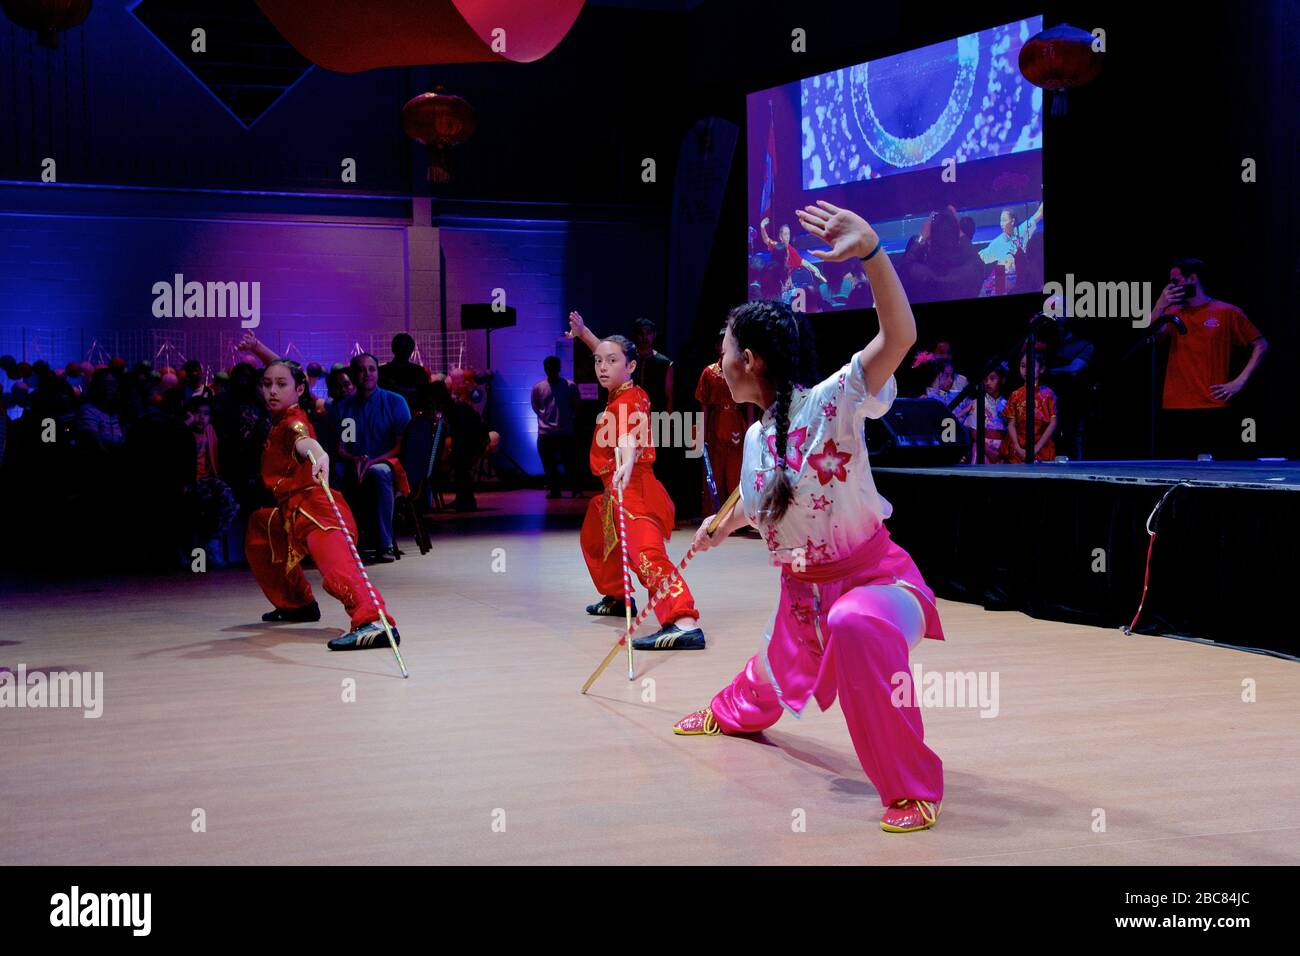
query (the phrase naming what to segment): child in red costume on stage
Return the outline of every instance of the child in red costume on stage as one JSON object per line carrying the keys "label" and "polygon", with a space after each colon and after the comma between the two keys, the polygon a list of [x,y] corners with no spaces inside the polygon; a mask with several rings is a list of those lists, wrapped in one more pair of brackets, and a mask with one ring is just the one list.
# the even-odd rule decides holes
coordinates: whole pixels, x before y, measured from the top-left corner
{"label": "child in red costume on stage", "polygon": [[[707,707],[679,720],[673,731],[684,735],[756,733],[772,725],[788,710],[798,718],[813,700],[825,711],[838,696],[855,750],[885,809],[879,825],[888,832],[909,832],[934,826],[943,796],[942,762],[926,744],[917,697],[910,684],[909,652],[924,637],[943,639],[934,596],[907,553],[893,543],[883,522],[893,509],[876,490],[865,452],[864,419],[886,415],[898,391],[893,374],[916,340],[915,324],[905,292],[874,230],[861,217],[823,201],[797,214],[807,230],[830,244],[832,250],[813,254],[832,262],[862,256],[879,315],[880,332],[839,371],[817,383],[811,328],[805,318],[779,302],[751,301],[730,313],[721,368],[736,402],[754,402],[767,411],[746,433],[738,506],[710,536],[707,522],[696,534],[694,548],[705,551],[748,522],[763,531],[774,562],[782,568],[779,603],[760,650]],[[896,694],[900,679],[911,693]]]}
{"label": "child in red costume on stage", "polygon": [[[585,326],[579,313],[571,312],[569,336],[581,339],[594,352],[596,376],[609,395],[608,405],[598,421],[590,452],[590,468],[604,482],[604,494],[590,501],[579,539],[592,580],[604,597],[586,609],[590,615],[624,615],[624,590],[615,497],[622,490],[630,568],[651,595],[675,567],[664,549],[675,522],[674,504],[652,470],[656,450],[650,440],[650,409],[648,395],[631,380],[636,367],[634,343],[620,335],[599,339]],[[637,650],[669,650],[704,649],[705,640],[691,594],[680,576],[654,610],[662,629],[654,634],[632,641]],[[615,448],[620,448],[624,464],[615,467]]]}
{"label": "child in red costume on stage", "polygon": [[322,574],[325,590],[342,602],[350,617],[351,632],[328,642],[328,649],[341,651],[388,646],[379,611],[389,619],[395,644],[401,642],[391,614],[360,573],[355,557],[335,516],[335,505],[354,541],[357,536],[356,523],[343,497],[335,495],[333,507],[322,484],[329,476],[330,459],[315,437],[302,402],[315,402],[307,389],[307,376],[297,363],[274,359],[263,371],[261,394],[272,416],[272,427],[262,454],[261,477],[277,501],[277,508],[261,508],[250,516],[244,549],[257,581],[276,609],[263,615],[264,622],[303,622],[320,620],[320,610],[299,562],[309,554]]}
{"label": "child in red costume on stage", "polygon": [[[705,419],[704,433],[717,499],[712,508],[718,508],[738,484],[743,456],[743,438],[748,426],[744,413],[732,398],[719,362],[706,367],[702,372],[695,393],[695,398],[700,403]],[[725,336],[725,328],[718,338],[719,351]],[[710,494],[706,487],[705,498],[709,500]]]}

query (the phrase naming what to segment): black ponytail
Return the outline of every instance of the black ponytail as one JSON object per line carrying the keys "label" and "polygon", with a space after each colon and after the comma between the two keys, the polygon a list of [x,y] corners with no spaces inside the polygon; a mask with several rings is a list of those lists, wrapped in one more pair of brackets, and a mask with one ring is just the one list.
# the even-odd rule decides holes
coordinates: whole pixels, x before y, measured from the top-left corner
{"label": "black ponytail", "polygon": [[794,487],[787,470],[786,460],[789,432],[789,410],[795,386],[811,384],[816,377],[816,357],[812,331],[805,317],[779,302],[758,300],[739,306],[729,314],[728,323],[739,350],[749,349],[763,359],[767,381],[775,388],[776,396],[773,411],[776,428],[776,460],[771,480],[766,482],[759,509],[771,522],[781,521],[794,499]]}

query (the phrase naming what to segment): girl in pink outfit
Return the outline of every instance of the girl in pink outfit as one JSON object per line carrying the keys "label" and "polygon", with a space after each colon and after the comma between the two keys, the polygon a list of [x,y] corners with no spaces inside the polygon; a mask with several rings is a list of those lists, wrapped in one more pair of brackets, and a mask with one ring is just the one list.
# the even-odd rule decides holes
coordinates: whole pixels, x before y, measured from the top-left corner
{"label": "girl in pink outfit", "polygon": [[812,331],[804,317],[778,302],[754,301],[737,308],[729,316],[721,365],[735,402],[753,402],[767,410],[746,434],[741,479],[741,503],[710,537],[707,520],[695,536],[696,550],[706,550],[748,523],[761,530],[781,574],[779,603],[760,650],[707,707],[678,721],[673,730],[680,734],[752,734],[773,725],[786,710],[799,718],[811,699],[826,710],[838,696],[857,754],[885,809],[880,824],[887,832],[909,832],[934,826],[943,796],[942,761],[925,743],[922,720],[910,683],[909,652],[924,637],[944,639],[934,597],[909,555],[892,541],[883,523],[892,507],[877,491],[867,461],[863,421],[887,413],[898,391],[893,374],[916,340],[915,323],[904,290],[875,232],[863,218],[824,201],[797,213],[805,229],[829,243],[831,251],[813,253],[831,262],[861,256],[881,320],[879,333],[839,371],[809,388],[815,366]]}

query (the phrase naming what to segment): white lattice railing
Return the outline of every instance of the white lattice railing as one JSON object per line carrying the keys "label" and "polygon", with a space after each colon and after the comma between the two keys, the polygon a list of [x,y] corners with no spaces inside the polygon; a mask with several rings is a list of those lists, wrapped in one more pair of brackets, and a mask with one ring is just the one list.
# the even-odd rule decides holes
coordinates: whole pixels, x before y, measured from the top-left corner
{"label": "white lattice railing", "polygon": [[[42,358],[57,368],[73,361],[107,362],[113,356],[122,356],[129,365],[147,359],[156,367],[179,366],[189,359],[198,359],[209,373],[228,368],[237,360],[241,331],[180,330],[172,329],[98,330],[71,328],[0,327],[0,354],[13,355],[17,360],[33,362]],[[392,358],[391,343],[395,331],[348,331],[260,332],[259,338],[279,354],[306,364],[315,361],[327,368],[334,363],[346,363],[352,355],[363,351],[373,353],[382,364]],[[461,363],[466,350],[466,332],[448,331],[445,352],[441,332],[417,331],[409,333],[416,342],[414,360],[435,372],[445,372]]]}

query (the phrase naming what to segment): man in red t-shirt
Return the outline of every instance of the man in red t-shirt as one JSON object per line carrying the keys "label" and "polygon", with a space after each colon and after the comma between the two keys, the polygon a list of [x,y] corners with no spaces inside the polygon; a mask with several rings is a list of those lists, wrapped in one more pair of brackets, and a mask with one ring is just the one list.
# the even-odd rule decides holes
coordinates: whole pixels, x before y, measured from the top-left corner
{"label": "man in red t-shirt", "polygon": [[[1220,457],[1239,457],[1243,451],[1240,416],[1227,404],[1239,393],[1256,370],[1269,343],[1238,307],[1207,297],[1200,282],[1205,263],[1191,258],[1176,262],[1170,271],[1170,281],[1155,303],[1152,314],[1158,317],[1168,314],[1179,316],[1188,331],[1180,335],[1173,322],[1163,325],[1158,334],[1169,343],[1163,398],[1160,442],[1162,457],[1193,458],[1205,452]],[[1234,377],[1229,377],[1232,346],[1249,346],[1252,351],[1243,369]]]}

